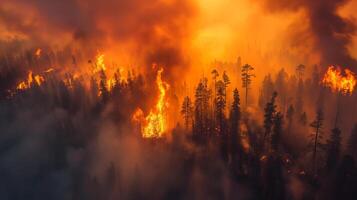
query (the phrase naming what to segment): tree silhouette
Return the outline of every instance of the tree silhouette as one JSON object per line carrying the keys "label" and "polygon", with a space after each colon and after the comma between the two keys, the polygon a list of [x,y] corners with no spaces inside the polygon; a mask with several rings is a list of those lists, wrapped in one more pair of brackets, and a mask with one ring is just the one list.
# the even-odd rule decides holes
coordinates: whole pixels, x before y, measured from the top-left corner
{"label": "tree silhouette", "polygon": [[264,130],[265,128],[263,142],[266,143],[266,141],[270,135],[272,130],[274,119],[276,112],[276,107],[277,107],[275,102],[277,95],[277,93],[275,92],[273,92],[270,102],[267,103],[265,108],[264,111],[265,111],[264,116]]}
{"label": "tree silhouette", "polygon": [[216,114],[217,130],[218,134],[223,134],[225,130],[224,131],[225,125],[225,112],[226,102],[225,95],[226,97],[225,90],[225,85],[223,81],[219,80],[216,84],[217,91],[216,98]]}
{"label": "tree silhouette", "polygon": [[241,173],[242,169],[242,160],[243,150],[241,144],[240,130],[239,128],[241,116],[240,107],[240,100],[239,93],[237,88],[235,88],[233,92],[233,100],[230,112],[230,139],[229,137],[230,145],[230,149],[232,160],[232,168],[238,170],[238,173]]}
{"label": "tree silhouette", "polygon": [[250,86],[252,82],[252,78],[256,76],[253,73],[254,69],[251,65],[247,64],[246,63],[243,67],[242,65],[242,72],[241,76],[242,80],[242,87],[245,88],[245,107],[247,107],[248,103],[248,92],[250,88]]}
{"label": "tree silhouette", "polygon": [[215,131],[217,134],[219,138],[220,142],[220,149],[222,158],[226,163],[228,160],[228,136],[226,126],[225,108],[226,106],[226,88],[225,84],[222,80],[218,80],[216,84],[217,91],[216,98],[216,117],[216,124]]}
{"label": "tree silhouette", "polygon": [[265,76],[263,81],[262,84],[259,99],[259,104],[262,110],[264,108],[266,104],[269,100],[271,96],[271,95],[274,91],[274,84],[273,82],[270,74],[269,74]]}
{"label": "tree silhouette", "polygon": [[194,124],[192,123],[193,117],[193,104],[188,96],[187,95],[184,99],[181,109],[181,113],[183,116],[186,130],[188,130],[190,125],[190,124]]}
{"label": "tree silhouette", "polygon": [[278,73],[277,76],[275,83],[275,88],[277,92],[278,94],[279,92],[279,98],[278,96],[279,104],[280,104],[283,111],[284,112],[285,112],[287,100],[287,79],[288,75],[285,71],[283,67]]}
{"label": "tree silhouette", "polygon": [[209,113],[208,113],[210,94],[211,96],[211,92],[208,88],[207,83],[207,79],[203,78],[199,83],[196,89],[195,94],[195,114],[194,119],[195,117],[194,123],[195,121],[194,128],[194,133],[198,135],[200,136],[198,137],[206,136],[208,135],[209,127],[209,117],[208,119]]}
{"label": "tree silhouette", "polygon": [[313,133],[313,157],[312,155],[313,163],[313,171],[314,175],[316,173],[317,163],[317,154],[318,148],[322,148],[320,140],[322,138],[321,133],[322,135],[323,123],[323,113],[321,109],[318,109],[316,115],[315,119],[310,125],[310,127],[312,127],[314,132]]}

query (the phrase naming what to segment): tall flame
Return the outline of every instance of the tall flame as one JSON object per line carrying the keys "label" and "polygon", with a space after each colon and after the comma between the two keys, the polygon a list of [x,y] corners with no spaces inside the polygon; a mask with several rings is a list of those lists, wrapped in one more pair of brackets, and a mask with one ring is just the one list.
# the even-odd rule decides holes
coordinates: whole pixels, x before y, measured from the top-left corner
{"label": "tall flame", "polygon": [[353,92],[356,85],[356,78],[354,73],[348,69],[345,69],[343,75],[340,68],[337,68],[333,66],[330,66],[325,74],[323,78],[322,83],[328,87],[329,87],[334,91],[340,92],[342,94],[347,95],[347,94],[351,95]]}
{"label": "tall flame", "polygon": [[104,61],[104,54],[98,54],[96,57],[96,61],[95,66],[94,73],[96,73],[100,71],[106,71],[106,67]]}
{"label": "tall flame", "polygon": [[161,75],[162,75],[163,70],[162,68],[158,70],[158,71],[156,79],[156,83],[160,93],[159,96],[157,103],[153,111],[152,109],[149,114],[145,118],[145,125],[142,129],[142,136],[145,138],[158,138],[162,137],[165,132],[167,128],[167,124],[165,116],[165,111],[168,105],[168,104],[165,98],[166,97],[166,93],[169,87],[167,83],[162,81]]}

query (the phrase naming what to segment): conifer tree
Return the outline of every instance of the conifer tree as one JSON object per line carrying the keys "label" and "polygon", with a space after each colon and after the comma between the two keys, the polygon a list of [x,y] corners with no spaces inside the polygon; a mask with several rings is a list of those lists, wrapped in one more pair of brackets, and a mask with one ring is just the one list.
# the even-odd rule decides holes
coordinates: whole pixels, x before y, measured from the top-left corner
{"label": "conifer tree", "polygon": [[313,135],[313,150],[312,148],[313,153],[312,157],[313,161],[313,172],[316,173],[317,165],[317,155],[318,151],[322,146],[321,140],[322,136],[321,137],[323,126],[323,113],[321,109],[318,109],[316,115],[315,119],[310,125],[311,128],[312,126],[314,133],[313,131],[312,137]]}
{"label": "conifer tree", "polygon": [[232,163],[233,169],[237,169],[239,173],[242,169],[242,163],[241,165],[243,150],[241,144],[240,130],[239,128],[241,115],[240,108],[240,100],[239,93],[237,88],[235,88],[233,92],[233,100],[230,112],[230,139],[229,137],[230,144],[229,146],[232,158]]}
{"label": "conifer tree", "polygon": [[273,92],[273,94],[271,98],[270,102],[267,103],[265,108],[264,111],[265,111],[264,118],[264,129],[265,129],[263,142],[265,143],[268,138],[269,137],[270,137],[273,125],[274,119],[276,112],[276,106],[277,108],[275,101],[276,101],[277,93],[275,92]]}
{"label": "conifer tree", "polygon": [[259,107],[260,105],[261,109],[265,109],[264,108],[266,104],[269,100],[271,96],[271,95],[274,91],[274,84],[273,82],[270,74],[269,74],[265,76],[263,81],[262,84],[262,85],[259,98]]}
{"label": "conifer tree", "polygon": [[189,97],[187,95],[184,99],[181,110],[181,114],[183,115],[186,131],[187,129],[188,131],[190,124],[194,124],[192,123],[193,117],[193,105]]}
{"label": "conifer tree", "polygon": [[252,82],[252,78],[256,76],[253,73],[254,69],[255,68],[248,64],[244,64],[246,65],[242,66],[242,72],[241,76],[242,80],[242,87],[245,88],[245,107],[247,107],[248,103],[248,92],[250,88],[250,86]]}

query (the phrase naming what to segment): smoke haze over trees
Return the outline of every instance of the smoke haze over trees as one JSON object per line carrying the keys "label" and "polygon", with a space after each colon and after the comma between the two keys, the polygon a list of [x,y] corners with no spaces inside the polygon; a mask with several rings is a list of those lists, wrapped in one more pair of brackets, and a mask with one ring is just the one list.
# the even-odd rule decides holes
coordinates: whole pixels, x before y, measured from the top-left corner
{"label": "smoke haze over trees", "polygon": [[[357,199],[357,92],[355,91],[357,62],[354,56],[355,24],[352,18],[348,18],[344,9],[354,1],[342,0],[311,1],[240,0],[236,2],[172,0],[120,0],[96,1],[69,0],[59,1],[33,0],[3,0],[0,5],[0,199],[8,200],[33,199],[103,200],[126,199],[262,199],[272,200],[293,199]],[[280,22],[287,27],[280,28]]]}

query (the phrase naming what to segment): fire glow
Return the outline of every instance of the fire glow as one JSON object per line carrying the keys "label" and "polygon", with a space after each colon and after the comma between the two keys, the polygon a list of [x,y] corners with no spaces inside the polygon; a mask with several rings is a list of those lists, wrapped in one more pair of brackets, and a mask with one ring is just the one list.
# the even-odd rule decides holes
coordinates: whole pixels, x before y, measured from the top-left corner
{"label": "fire glow", "polygon": [[39,86],[45,81],[44,77],[40,75],[33,75],[33,73],[34,72],[30,71],[29,70],[27,80],[21,82],[17,85],[16,89],[21,90],[25,90],[32,87],[35,84]]}
{"label": "fire glow", "polygon": [[356,85],[356,80],[355,75],[351,70],[347,69],[344,70],[344,75],[342,72],[340,68],[337,68],[333,66],[330,66],[324,76],[322,82],[324,85],[330,88],[334,91],[340,92],[342,94],[347,95],[351,95],[353,92]]}
{"label": "fire glow", "polygon": [[138,121],[143,125],[141,130],[143,139],[144,138],[162,138],[167,129],[166,110],[168,106],[168,101],[167,103],[166,97],[167,91],[170,85],[162,80],[162,74],[163,70],[164,69],[160,68],[157,73],[156,79],[156,83],[159,90],[159,96],[156,105],[154,109],[150,110],[150,112],[144,119],[143,115],[143,111],[139,108],[135,111],[132,117],[133,121]]}

